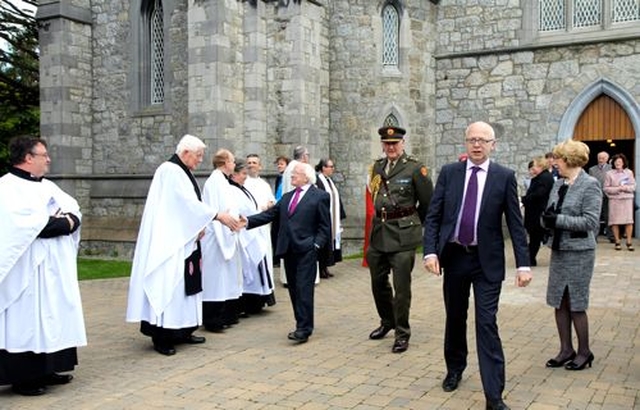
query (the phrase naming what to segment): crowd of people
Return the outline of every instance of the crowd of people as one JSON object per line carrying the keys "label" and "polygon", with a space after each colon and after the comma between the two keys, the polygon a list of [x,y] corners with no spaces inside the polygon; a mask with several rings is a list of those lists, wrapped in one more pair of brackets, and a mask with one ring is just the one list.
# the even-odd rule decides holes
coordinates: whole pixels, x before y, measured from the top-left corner
{"label": "crowd of people", "polygon": [[[634,251],[632,235],[636,181],[624,154],[597,153],[597,164],[585,171],[590,155],[588,145],[571,139],[557,144],[549,154],[532,159],[525,195],[519,198],[516,173],[490,158],[498,143],[493,127],[485,122],[473,122],[466,128],[463,143],[467,150],[455,161],[442,167],[434,187],[428,168],[418,159],[405,151],[406,130],[392,125],[378,129],[382,154],[370,167],[369,186],[372,212],[365,256],[370,274],[372,297],[380,321],[368,337],[378,341],[394,330],[393,354],[409,350],[412,273],[418,248],[422,244],[424,270],[442,278],[445,313],[444,356],[447,370],[441,386],[446,393],[458,389],[467,366],[468,348],[466,334],[470,292],[473,287],[479,371],[488,409],[509,409],[502,397],[505,386],[505,361],[497,324],[497,314],[502,283],[506,277],[503,224],[505,219],[516,262],[516,286],[525,287],[532,281],[540,247],[544,244],[551,248],[546,303],[553,308],[561,349],[545,366],[576,371],[592,366],[595,357],[590,348],[587,312],[598,234],[607,235],[619,251],[625,238],[627,251]],[[193,173],[205,158],[206,144],[194,135],[183,136],[173,155],[156,169],[147,196],[135,248],[130,281],[126,321],[140,324],[140,332],[151,339],[154,350],[163,355],[175,355],[177,345],[206,343],[205,337],[194,333],[202,326],[207,332],[224,332],[244,318],[275,304],[275,268],[280,268],[280,281],[288,290],[296,326],[286,337],[296,343],[307,343],[314,330],[314,289],[319,280],[334,277],[329,268],[342,260],[342,224],[346,215],[339,190],[333,180],[335,161],[323,156],[313,169],[307,147],[296,146],[291,159],[280,155],[274,162],[278,172],[274,188],[262,176],[262,158],[253,152],[240,159],[227,149],[218,149],[212,156],[213,170],[201,189]],[[9,146],[11,170],[0,179],[0,213],[10,229],[0,229],[0,329],[0,384],[11,384],[14,392],[29,396],[44,394],[50,385],[70,383],[70,372],[77,363],[76,348],[87,344],[75,264],[82,216],[77,202],[45,177],[51,162],[44,139],[25,136],[13,138]],[[25,321],[34,324],[27,335],[19,325]],[[572,326],[577,335],[578,349],[573,348]]]}

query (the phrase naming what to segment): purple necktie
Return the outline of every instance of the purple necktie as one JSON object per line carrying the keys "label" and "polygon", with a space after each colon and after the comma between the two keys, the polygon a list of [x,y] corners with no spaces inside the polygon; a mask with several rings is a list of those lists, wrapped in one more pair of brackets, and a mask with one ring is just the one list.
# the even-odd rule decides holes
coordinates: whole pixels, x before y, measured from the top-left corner
{"label": "purple necktie", "polygon": [[472,173],[468,182],[459,230],[458,237],[458,241],[463,245],[467,246],[472,244],[474,240],[475,219],[478,190],[477,172],[482,168],[476,166],[472,168]]}
{"label": "purple necktie", "polygon": [[302,188],[298,187],[297,187],[295,191],[294,195],[290,203],[289,208],[289,214],[292,214],[294,211],[297,205],[299,200],[300,194],[302,192]]}

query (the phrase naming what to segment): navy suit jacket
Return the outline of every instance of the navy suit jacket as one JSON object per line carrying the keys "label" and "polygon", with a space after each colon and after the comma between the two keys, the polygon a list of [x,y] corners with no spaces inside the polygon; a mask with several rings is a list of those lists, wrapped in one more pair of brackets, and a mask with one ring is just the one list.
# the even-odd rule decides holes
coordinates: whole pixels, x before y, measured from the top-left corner
{"label": "navy suit jacket", "polygon": [[275,253],[279,258],[287,254],[303,253],[316,249],[320,249],[328,244],[331,236],[330,197],[328,193],[310,184],[307,191],[298,203],[293,213],[289,215],[288,209],[295,190],[288,192],[272,207],[258,214],[249,216],[247,230],[256,227],[272,222],[278,224],[278,233]]}
{"label": "navy suit jacket", "polygon": [[[491,161],[489,166],[477,221],[477,241],[480,264],[488,280],[495,282],[504,280],[505,268],[504,239],[502,225],[503,215],[505,216],[513,247],[517,267],[529,266],[529,258],[526,234],[524,229],[517,191],[517,183],[514,171]],[[453,240],[457,220],[462,204],[465,182],[466,162],[457,162],[443,166],[441,170],[425,222],[423,238],[423,255],[435,254],[439,257],[441,267],[447,265],[443,255],[444,246]]]}

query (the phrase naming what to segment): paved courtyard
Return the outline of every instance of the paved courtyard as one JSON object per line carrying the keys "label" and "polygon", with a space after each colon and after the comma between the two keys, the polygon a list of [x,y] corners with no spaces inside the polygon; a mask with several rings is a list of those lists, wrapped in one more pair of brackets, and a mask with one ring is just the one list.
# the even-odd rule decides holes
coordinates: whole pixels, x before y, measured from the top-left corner
{"label": "paved courtyard", "polygon": [[[80,360],[71,385],[51,387],[47,395],[30,398],[13,395],[9,387],[0,387],[0,409],[302,409],[306,410],[339,409],[484,409],[484,401],[475,352],[472,309],[469,326],[470,351],[469,364],[458,390],[452,393],[443,392],[440,385],[444,372],[442,346],[444,319],[440,280],[417,266],[413,276],[412,336],[410,350],[400,355],[389,352],[394,338],[390,335],[379,341],[368,340],[368,334],[378,323],[369,288],[368,270],[361,267],[360,260],[348,260],[333,268],[334,278],[324,280],[316,289],[316,330],[307,344],[293,346],[286,336],[293,326],[293,317],[286,290],[279,286],[277,290],[278,304],[259,315],[248,318],[222,334],[200,333],[207,336],[206,344],[179,346],[176,356],[164,357],[154,352],[149,339],[140,334],[136,325],[124,322],[128,279],[86,281],[81,283],[89,345],[79,350]],[[532,285],[525,289],[515,288],[511,248],[507,249],[510,277],[504,282],[499,321],[507,362],[506,402],[514,409],[544,410],[565,409],[640,409],[640,252],[614,251],[611,244],[602,242],[598,251],[589,311],[594,367],[580,372],[544,368],[545,361],[557,353],[558,345],[552,309],[544,304],[549,251],[542,249]]]}

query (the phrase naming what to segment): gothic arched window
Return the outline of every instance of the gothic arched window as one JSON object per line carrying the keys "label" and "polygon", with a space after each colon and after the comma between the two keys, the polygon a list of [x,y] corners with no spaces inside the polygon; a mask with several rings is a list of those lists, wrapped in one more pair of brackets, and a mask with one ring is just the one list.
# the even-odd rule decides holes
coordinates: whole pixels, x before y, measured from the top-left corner
{"label": "gothic arched window", "polygon": [[620,23],[640,21],[640,6],[637,0],[538,0],[538,31],[543,32],[555,32],[559,31],[566,32],[588,28],[592,28],[596,30],[610,30]]}
{"label": "gothic arched window", "polygon": [[165,103],[165,35],[164,12],[162,0],[140,0],[140,13],[138,30],[139,36],[135,46],[139,67],[135,74],[138,87],[137,102],[137,109],[144,109],[152,106],[159,107]]}
{"label": "gothic arched window", "polygon": [[382,43],[383,47],[382,54],[382,62],[383,66],[390,66],[397,67],[399,59],[399,29],[400,21],[398,9],[392,4],[388,3],[384,7],[382,11],[382,25],[383,39]]}
{"label": "gothic arched window", "polygon": [[383,126],[386,127],[391,126],[395,127],[399,127],[399,122],[397,118],[394,114],[390,114],[385,118]]}
{"label": "gothic arched window", "polygon": [[150,11],[149,27],[150,39],[150,104],[162,104],[164,100],[164,26],[163,9],[161,0],[155,0],[153,6]]}

